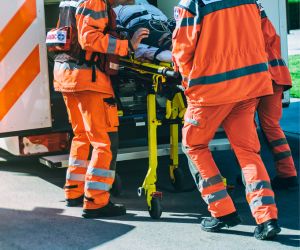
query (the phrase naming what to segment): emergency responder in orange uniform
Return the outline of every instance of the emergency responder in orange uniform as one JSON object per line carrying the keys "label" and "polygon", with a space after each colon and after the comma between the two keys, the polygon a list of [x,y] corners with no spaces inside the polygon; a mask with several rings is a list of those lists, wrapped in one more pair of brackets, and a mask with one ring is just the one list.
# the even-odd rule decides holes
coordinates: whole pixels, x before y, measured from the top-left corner
{"label": "emergency responder in orange uniform", "polygon": [[[118,138],[118,119],[117,108],[109,75],[99,65],[99,58],[106,54],[124,56],[128,55],[129,47],[135,50],[142,39],[148,37],[149,30],[143,29],[138,30],[129,41],[119,39],[109,33],[115,17],[111,7],[114,4],[123,3],[125,0],[94,0],[76,1],[61,1],[60,6],[59,26],[68,26],[73,21],[76,27],[72,26],[72,33],[76,29],[77,40],[72,42],[73,52],[58,55],[55,60],[54,73],[54,86],[56,91],[62,91],[74,134],[72,142],[68,168],[66,177],[65,192],[67,206],[76,206],[82,203],[84,195],[83,217],[88,218],[107,216],[116,216],[125,214],[126,210],[123,205],[113,204],[110,200],[110,190],[114,181]],[[89,148],[91,144],[93,148],[91,159],[88,162]],[[77,55],[73,55],[76,51],[76,41],[79,47]],[[108,65],[115,67],[112,63]],[[96,52],[101,52],[94,56]]]}
{"label": "emergency responder in orange uniform", "polygon": [[280,37],[276,34],[276,30],[268,18],[260,2],[259,5],[261,9],[262,26],[266,47],[266,51],[268,55],[269,67],[269,71],[272,77],[274,94],[260,98],[260,101],[257,110],[261,127],[270,145],[274,156],[277,175],[271,182],[274,189],[281,189],[298,187],[297,173],[290,149],[284,133],[281,128],[279,122],[282,116],[282,101],[283,91],[291,88],[292,84],[291,77],[287,66],[281,56]]}
{"label": "emergency responder in orange uniform", "polygon": [[246,183],[246,197],[254,217],[258,225],[255,230],[254,235],[257,239],[267,239],[275,237],[281,230],[277,223],[277,209],[268,174],[259,154],[260,146],[254,121],[254,117],[258,97],[273,94],[272,83],[267,64],[267,58],[261,24],[260,12],[255,0],[198,0],[182,0],[175,9],[176,28],[173,34],[173,57],[175,68],[182,74],[188,106],[185,116],[185,123],[183,129],[183,150],[187,155],[191,172],[202,195],[207,204],[212,217],[204,218],[201,222],[201,228],[206,231],[218,231],[222,228],[235,226],[241,222],[232,200],[228,194],[208,146],[219,126],[222,125],[240,164]]}

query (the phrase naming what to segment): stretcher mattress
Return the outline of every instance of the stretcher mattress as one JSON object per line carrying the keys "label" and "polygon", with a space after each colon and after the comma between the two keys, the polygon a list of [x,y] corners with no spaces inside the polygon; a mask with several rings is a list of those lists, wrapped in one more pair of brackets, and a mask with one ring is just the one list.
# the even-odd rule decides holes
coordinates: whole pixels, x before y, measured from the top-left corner
{"label": "stretcher mattress", "polygon": [[[140,61],[148,60],[153,61],[154,61],[154,57],[156,52],[157,52],[158,48],[154,47],[144,44],[140,44],[136,51],[135,52],[135,58]],[[155,59],[161,62],[166,62],[171,63],[172,61],[172,52],[169,50],[165,50],[157,54],[157,55]]]}

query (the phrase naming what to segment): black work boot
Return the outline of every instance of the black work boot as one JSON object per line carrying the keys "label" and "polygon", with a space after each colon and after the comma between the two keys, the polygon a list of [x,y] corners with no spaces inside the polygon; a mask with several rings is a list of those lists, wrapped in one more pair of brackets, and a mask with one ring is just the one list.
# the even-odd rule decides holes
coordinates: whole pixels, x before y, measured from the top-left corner
{"label": "black work boot", "polygon": [[278,224],[276,219],[272,219],[260,224],[255,228],[254,235],[255,238],[261,240],[269,240],[273,239],[280,233],[281,229]]}
{"label": "black work boot", "polygon": [[66,206],[69,207],[74,207],[81,206],[83,203],[84,196],[83,195],[79,197],[74,199],[66,199]]}
{"label": "black work boot", "polygon": [[236,211],[233,213],[220,217],[216,218],[214,217],[207,217],[202,220],[200,224],[201,229],[208,232],[216,232],[220,231],[221,228],[227,227],[227,228],[235,226],[241,223],[241,220]]}
{"label": "black work boot", "polygon": [[92,218],[105,217],[109,217],[125,215],[126,213],[126,209],[124,205],[120,204],[115,204],[110,201],[109,202],[106,206],[98,209],[84,209],[83,212],[82,216],[85,218]]}
{"label": "black work boot", "polygon": [[271,185],[274,190],[292,189],[296,189],[299,188],[299,184],[297,176],[295,176],[284,178],[276,176],[271,182]]}

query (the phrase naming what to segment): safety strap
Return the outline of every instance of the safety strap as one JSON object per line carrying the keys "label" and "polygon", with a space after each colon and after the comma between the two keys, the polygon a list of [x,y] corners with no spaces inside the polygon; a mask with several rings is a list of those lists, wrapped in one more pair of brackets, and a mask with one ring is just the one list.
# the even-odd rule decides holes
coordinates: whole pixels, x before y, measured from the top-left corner
{"label": "safety strap", "polygon": [[172,44],[169,44],[173,41],[169,40],[169,42],[167,39],[162,45],[154,54],[153,62],[156,64],[158,64],[160,62],[157,58],[158,55],[163,51],[168,50],[170,49],[170,45]]}
{"label": "safety strap", "polygon": [[157,58],[157,57],[161,52],[165,50],[165,48],[161,48],[163,47],[159,48],[158,49],[154,54],[153,63],[155,64],[159,64],[160,62]]}
{"label": "safety strap", "polygon": [[[100,65],[101,65],[101,57],[99,52],[96,52],[92,53],[90,60],[85,60],[86,55],[86,51],[85,50],[81,50],[80,59],[78,60],[82,62],[80,63],[84,63],[88,66],[91,67],[92,71],[92,82],[96,82],[96,69],[97,67],[100,71],[104,72],[105,69],[102,69]],[[108,25],[104,28],[103,33],[105,35],[107,34],[110,29],[111,22],[109,13],[111,8],[109,4],[108,4],[106,0],[103,0],[104,4],[105,2],[107,13],[108,11],[108,16],[109,20],[108,21]]]}
{"label": "safety strap", "polygon": [[127,27],[128,24],[134,19],[144,16],[149,14],[147,10],[144,10],[144,11],[136,13],[135,13],[130,16],[123,22],[123,26],[126,27]]}

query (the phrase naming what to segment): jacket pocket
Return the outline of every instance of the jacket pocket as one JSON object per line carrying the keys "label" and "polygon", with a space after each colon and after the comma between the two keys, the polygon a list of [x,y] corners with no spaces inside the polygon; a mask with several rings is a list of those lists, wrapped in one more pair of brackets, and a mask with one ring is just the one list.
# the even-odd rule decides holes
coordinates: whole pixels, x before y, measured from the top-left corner
{"label": "jacket pocket", "polygon": [[191,108],[188,108],[184,118],[185,122],[182,131],[183,136],[182,138],[182,142],[184,146],[191,148],[197,145],[198,145],[206,143],[205,136],[206,128],[205,130],[206,124],[206,120],[207,120],[203,115],[199,114],[197,114],[197,111]]}
{"label": "jacket pocket", "polygon": [[206,127],[206,117],[205,117],[200,113],[196,111],[199,111],[192,108],[188,108],[188,109],[185,114],[184,118],[185,122],[186,123],[188,124],[202,129]]}

